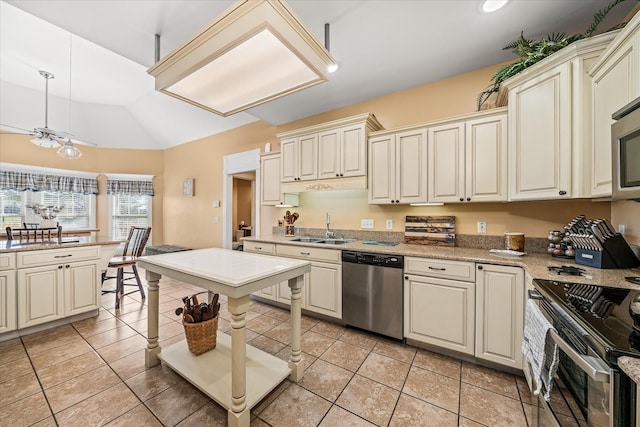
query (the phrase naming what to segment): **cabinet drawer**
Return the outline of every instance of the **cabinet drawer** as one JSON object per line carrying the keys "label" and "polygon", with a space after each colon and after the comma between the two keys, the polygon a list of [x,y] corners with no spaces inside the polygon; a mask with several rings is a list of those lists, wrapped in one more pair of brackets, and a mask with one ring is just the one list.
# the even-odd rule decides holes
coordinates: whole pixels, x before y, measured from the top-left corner
{"label": "cabinet drawer", "polygon": [[16,267],[16,261],[15,253],[3,253],[5,254],[0,254],[0,271],[2,270],[6,270],[15,269]]}
{"label": "cabinet drawer", "polygon": [[425,258],[405,257],[405,266],[404,270],[406,274],[413,274],[471,282],[475,281],[475,263],[471,262],[455,261]]}
{"label": "cabinet drawer", "polygon": [[339,250],[326,249],[310,247],[299,246],[277,245],[276,250],[276,254],[279,256],[303,259],[334,263],[341,263],[341,251]]}
{"label": "cabinet drawer", "polygon": [[17,268],[33,267],[37,266],[86,260],[97,259],[100,257],[100,246],[89,246],[87,247],[76,247],[63,249],[43,250],[21,252],[17,253]]}
{"label": "cabinet drawer", "polygon": [[243,251],[248,252],[264,254],[273,255],[275,254],[275,244],[260,242],[254,242],[245,240],[243,244]]}

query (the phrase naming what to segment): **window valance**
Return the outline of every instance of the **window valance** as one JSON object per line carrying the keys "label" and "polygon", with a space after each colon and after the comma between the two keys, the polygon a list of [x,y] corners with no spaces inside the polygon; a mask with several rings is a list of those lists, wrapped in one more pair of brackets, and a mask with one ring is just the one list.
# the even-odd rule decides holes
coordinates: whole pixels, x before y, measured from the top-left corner
{"label": "window valance", "polygon": [[46,174],[42,174],[30,172],[6,170],[0,170],[0,189],[5,190],[28,191],[26,190],[37,191],[68,192],[86,194],[98,194],[98,186],[97,179],[69,176]]}
{"label": "window valance", "polygon": [[152,181],[125,180],[107,179],[107,194],[130,194],[154,196],[154,190]]}

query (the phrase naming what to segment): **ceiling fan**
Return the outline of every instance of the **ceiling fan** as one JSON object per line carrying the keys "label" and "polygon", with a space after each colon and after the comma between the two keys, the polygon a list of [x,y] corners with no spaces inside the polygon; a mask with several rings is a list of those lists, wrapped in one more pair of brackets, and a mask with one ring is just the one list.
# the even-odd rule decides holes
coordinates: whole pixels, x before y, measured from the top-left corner
{"label": "ceiling fan", "polygon": [[45,80],[45,116],[44,127],[35,127],[32,131],[8,125],[2,124],[0,126],[34,136],[35,137],[29,141],[36,145],[45,148],[58,148],[57,153],[62,157],[70,159],[75,159],[80,158],[82,154],[79,149],[75,146],[73,142],[86,145],[97,145],[92,143],[75,139],[72,140],[73,135],[67,132],[54,130],[48,127],[48,90],[49,80],[53,79],[54,75],[49,72],[40,70],[39,73]]}

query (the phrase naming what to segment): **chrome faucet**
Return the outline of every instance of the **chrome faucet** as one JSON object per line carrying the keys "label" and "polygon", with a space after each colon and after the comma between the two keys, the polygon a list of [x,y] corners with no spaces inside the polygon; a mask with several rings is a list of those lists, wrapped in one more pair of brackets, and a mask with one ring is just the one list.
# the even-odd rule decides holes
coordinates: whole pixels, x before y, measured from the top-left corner
{"label": "chrome faucet", "polygon": [[332,231],[330,231],[330,214],[328,211],[326,214],[326,228],[325,237],[326,239],[333,238],[334,238],[334,232]]}

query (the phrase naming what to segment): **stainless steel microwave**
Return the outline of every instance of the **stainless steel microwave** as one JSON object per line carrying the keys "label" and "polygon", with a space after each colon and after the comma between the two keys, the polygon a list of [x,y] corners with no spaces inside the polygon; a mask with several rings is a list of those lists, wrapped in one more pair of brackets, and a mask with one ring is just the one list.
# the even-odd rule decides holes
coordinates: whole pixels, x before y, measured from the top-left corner
{"label": "stainless steel microwave", "polygon": [[612,118],[617,121],[612,125],[612,200],[635,200],[640,202],[640,97],[633,101],[612,115]]}

